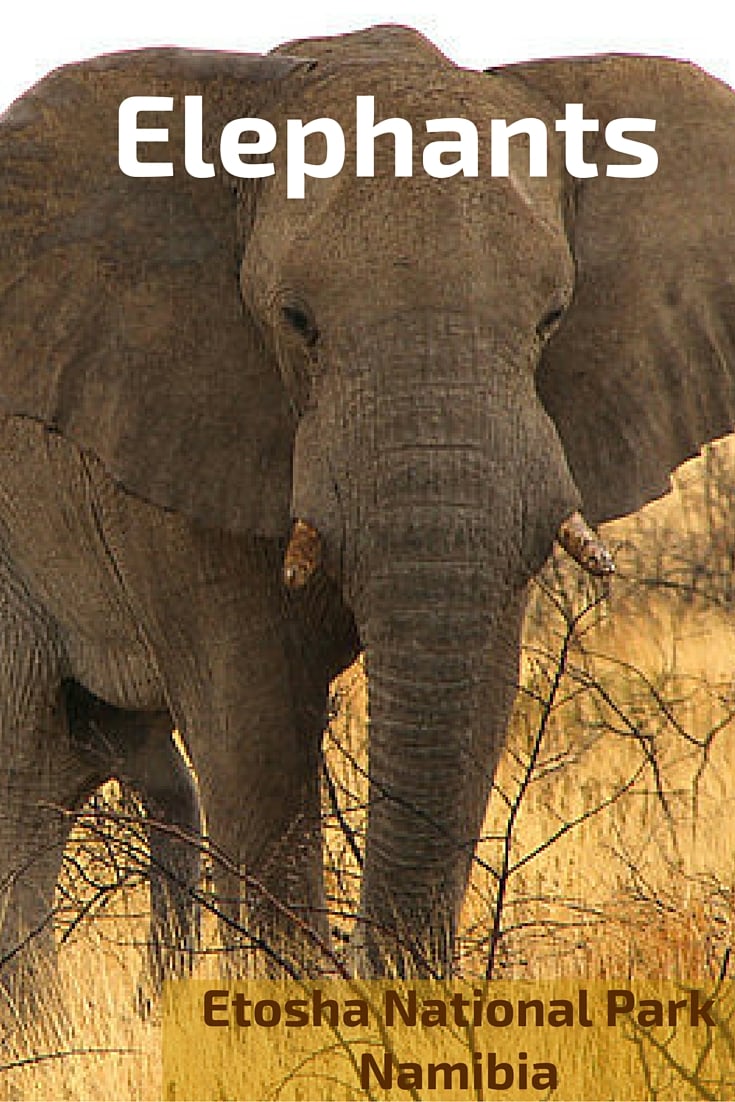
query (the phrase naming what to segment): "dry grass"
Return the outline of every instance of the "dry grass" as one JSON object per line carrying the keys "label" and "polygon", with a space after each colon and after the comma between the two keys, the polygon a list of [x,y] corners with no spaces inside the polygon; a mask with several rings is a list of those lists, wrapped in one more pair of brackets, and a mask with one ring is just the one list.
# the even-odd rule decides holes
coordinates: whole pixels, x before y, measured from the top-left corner
{"label": "dry grass", "polygon": [[[527,782],[513,832],[502,917],[495,948],[494,974],[506,978],[716,978],[727,973],[735,919],[735,778],[731,714],[735,708],[735,516],[730,516],[735,467],[730,446],[685,469],[672,496],[633,519],[607,527],[607,539],[616,546],[620,570],[610,601],[586,609],[596,594],[557,558],[533,595],[528,616],[521,692],[489,812],[480,857],[465,909],[460,969],[466,973],[485,971],[510,804]],[[144,887],[118,894],[116,915],[81,926],[63,951],[60,990],[50,997],[42,1030],[5,1045],[4,1065],[34,1057],[35,1063],[6,1071],[2,1084],[7,1098],[161,1098],[156,1012],[144,1022],[137,1009],[145,905]],[[335,687],[340,706],[326,742],[333,793],[325,789],[330,897],[336,912],[354,910],[365,799],[365,685],[359,664]],[[573,617],[579,618],[568,646],[566,673],[550,699],[563,643]]]}
{"label": "dry grass", "polygon": [[[139,921],[126,920],[122,913],[114,918],[115,930],[111,931],[107,922],[88,922],[61,952],[59,981],[49,981],[41,1019],[31,1028],[4,1038],[1,1062],[5,1070],[0,1078],[0,1097],[7,1099],[71,1099],[75,1100],[152,1099],[161,1097],[160,1027],[152,1016],[144,1021],[139,1012],[138,990],[144,959],[139,949],[125,943],[142,934]],[[137,910],[146,903],[141,888],[125,901]]]}

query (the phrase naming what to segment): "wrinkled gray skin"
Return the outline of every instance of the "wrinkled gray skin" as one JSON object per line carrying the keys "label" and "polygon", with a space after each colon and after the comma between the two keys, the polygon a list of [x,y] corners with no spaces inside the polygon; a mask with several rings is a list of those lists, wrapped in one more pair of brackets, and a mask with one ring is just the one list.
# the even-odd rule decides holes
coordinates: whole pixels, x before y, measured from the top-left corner
{"label": "wrinkled gray skin", "polygon": [[[97,60],[53,74],[9,113],[0,135],[0,400],[7,415],[0,438],[0,516],[3,562],[0,872],[24,869],[9,894],[2,945],[45,913],[58,871],[59,848],[25,868],[57,822],[46,805],[76,806],[105,775],[70,735],[62,686],[71,681],[124,715],[119,738],[138,738],[137,719],[169,713],[191,748],[211,837],[234,864],[217,870],[222,911],[237,915],[240,865],[272,895],[251,892],[248,924],[297,962],[306,954],[304,924],[326,939],[319,828],[319,751],[329,679],[365,648],[369,683],[371,789],[357,949],[360,970],[449,974],[458,917],[516,684],[519,634],[526,584],[546,558],[560,522],[579,506],[593,523],[633,510],[667,490],[669,470],[733,425],[735,99],[730,91],[690,66],[654,59],[613,57],[533,63],[484,74],[457,69],[415,32],[377,28],[342,38],[291,44],[269,58],[156,50]],[[207,154],[215,160],[220,127],[237,116],[337,118],[347,134],[347,167],[336,179],[308,181],[305,201],[286,199],[283,139],[275,152],[276,175],[258,182],[191,179],[182,168],[181,112],[147,117],[142,125],[170,127],[170,146],[152,146],[147,157],[175,160],[173,178],[130,180],[117,170],[117,105],[130,94],[203,95]],[[377,179],[356,179],[353,170],[354,96],[376,94],[376,116],[411,120],[417,142],[414,176],[394,179],[391,139],[378,139]],[[479,177],[438,182],[419,170],[426,117],[472,117],[484,138]],[[491,117],[546,119],[550,134],[549,176],[529,179],[523,142],[515,143],[510,179],[491,178],[486,153]],[[643,181],[606,177],[605,123],[620,116],[655,117],[659,170]],[[554,124],[568,102],[581,102],[602,127],[585,148],[601,174],[582,182],[568,177]],[[309,521],[322,535],[325,565],[299,593],[284,590],[281,564],[293,517]]]}

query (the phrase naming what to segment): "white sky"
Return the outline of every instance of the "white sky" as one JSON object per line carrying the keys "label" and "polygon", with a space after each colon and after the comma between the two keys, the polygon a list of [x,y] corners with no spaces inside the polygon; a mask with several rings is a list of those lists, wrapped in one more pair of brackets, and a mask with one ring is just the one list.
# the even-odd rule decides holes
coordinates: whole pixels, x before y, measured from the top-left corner
{"label": "white sky", "polygon": [[618,0],[602,4],[591,0],[438,0],[345,0],[341,3],[306,0],[299,4],[273,0],[37,0],[0,0],[4,8],[0,41],[0,109],[51,68],[62,63],[106,51],[136,46],[171,44],[262,52],[289,38],[347,30],[377,22],[402,22],[418,27],[460,64],[476,67],[546,56],[607,51],[654,53],[691,59],[735,86],[735,56],[729,0],[699,0],[685,4],[672,0]]}

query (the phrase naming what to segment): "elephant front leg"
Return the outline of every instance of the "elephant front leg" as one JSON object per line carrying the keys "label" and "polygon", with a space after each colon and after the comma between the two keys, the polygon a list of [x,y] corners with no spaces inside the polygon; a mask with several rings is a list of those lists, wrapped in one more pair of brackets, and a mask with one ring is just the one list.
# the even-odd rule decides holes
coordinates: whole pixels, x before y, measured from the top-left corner
{"label": "elephant front leg", "polygon": [[153,651],[172,716],[189,749],[199,785],[207,839],[212,852],[214,895],[210,905],[218,913],[226,947],[241,951],[254,946],[267,971],[317,971],[329,965],[325,954],[328,926],[325,910],[322,861],[319,750],[327,696],[327,678],[310,678],[308,691],[295,671],[282,576],[283,549],[279,544],[233,537],[200,528],[127,498],[118,500],[126,512],[118,558],[130,592],[134,596]]}
{"label": "elephant front leg", "polygon": [[[319,765],[319,741],[314,732],[302,729],[284,700],[283,684],[258,693],[258,703],[251,701],[247,711],[251,722],[241,734],[222,727],[208,739],[203,754],[197,755],[199,778],[212,854],[215,894],[213,905],[221,916],[220,924],[226,949],[234,955],[227,968],[237,973],[243,966],[258,975],[316,974],[328,968],[329,931],[324,897]],[[247,963],[240,960],[241,951],[246,949]]]}

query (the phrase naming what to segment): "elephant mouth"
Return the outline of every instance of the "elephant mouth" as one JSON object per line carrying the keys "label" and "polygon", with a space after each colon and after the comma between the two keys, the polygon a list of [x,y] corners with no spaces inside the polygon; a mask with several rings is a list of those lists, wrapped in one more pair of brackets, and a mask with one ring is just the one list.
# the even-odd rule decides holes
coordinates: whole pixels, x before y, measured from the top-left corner
{"label": "elephant mouth", "polygon": [[[556,534],[556,541],[584,571],[594,577],[603,578],[615,574],[615,563],[609,550],[601,539],[588,524],[580,512],[575,511],[562,522]],[[296,519],[284,557],[283,574],[285,586],[290,589],[298,589],[305,586],[322,562],[322,540],[318,531],[308,522]]]}

